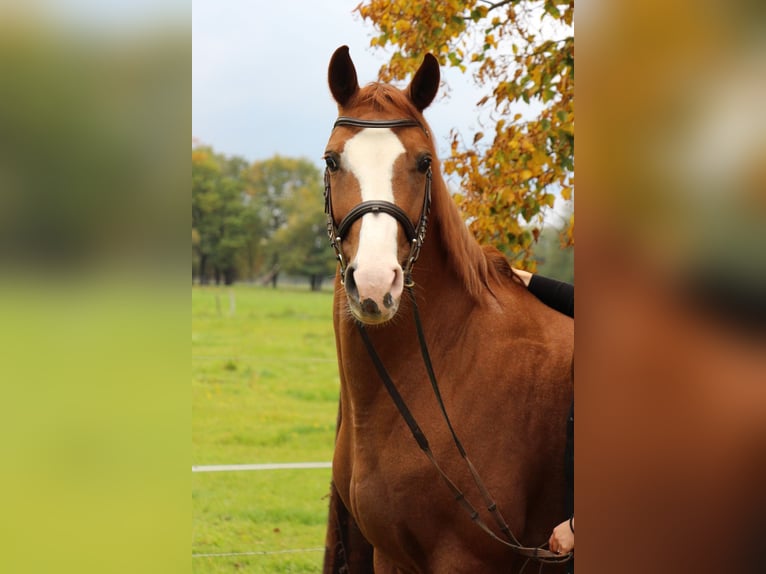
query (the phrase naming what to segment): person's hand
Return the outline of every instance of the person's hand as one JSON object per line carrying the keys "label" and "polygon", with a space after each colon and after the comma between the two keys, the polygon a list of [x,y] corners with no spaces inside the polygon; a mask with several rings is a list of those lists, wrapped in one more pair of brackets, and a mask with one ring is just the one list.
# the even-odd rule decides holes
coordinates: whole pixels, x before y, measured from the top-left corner
{"label": "person's hand", "polygon": [[530,281],[532,276],[530,272],[520,269],[514,267],[513,270],[517,276],[522,279],[524,285],[528,287]]}
{"label": "person's hand", "polygon": [[[566,554],[574,549],[574,533],[570,525],[570,520],[566,520],[554,528],[548,542],[551,551],[561,554]],[[574,519],[572,519],[572,527],[574,523]]]}

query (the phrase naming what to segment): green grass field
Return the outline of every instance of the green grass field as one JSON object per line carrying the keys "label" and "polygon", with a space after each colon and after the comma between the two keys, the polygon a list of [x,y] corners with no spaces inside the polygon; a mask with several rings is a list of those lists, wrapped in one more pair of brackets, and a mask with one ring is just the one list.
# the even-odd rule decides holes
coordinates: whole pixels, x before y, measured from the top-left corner
{"label": "green grass field", "polygon": [[[262,287],[193,287],[192,292],[192,465],[331,461],[338,396],[338,383],[330,292],[310,292],[307,288],[274,290]],[[192,473],[192,555],[241,553],[237,556],[193,556],[192,563],[194,573],[251,572],[320,572],[326,524],[330,469]]]}

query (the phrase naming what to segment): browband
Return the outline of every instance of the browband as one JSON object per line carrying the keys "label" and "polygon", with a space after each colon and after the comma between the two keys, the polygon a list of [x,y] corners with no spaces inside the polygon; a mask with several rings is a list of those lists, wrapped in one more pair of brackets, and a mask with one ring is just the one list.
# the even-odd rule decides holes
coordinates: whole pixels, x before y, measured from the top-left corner
{"label": "browband", "polygon": [[416,120],[407,118],[403,119],[385,120],[367,120],[348,117],[344,116],[339,116],[335,122],[333,128],[340,126],[348,126],[366,128],[385,128],[408,127],[420,127],[428,136],[428,132],[422,124]]}

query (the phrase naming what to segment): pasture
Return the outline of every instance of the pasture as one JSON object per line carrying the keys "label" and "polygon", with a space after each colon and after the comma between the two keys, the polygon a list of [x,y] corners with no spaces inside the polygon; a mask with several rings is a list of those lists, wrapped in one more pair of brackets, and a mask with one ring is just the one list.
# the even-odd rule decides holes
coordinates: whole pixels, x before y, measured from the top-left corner
{"label": "pasture", "polygon": [[[332,322],[331,291],[311,292],[306,287],[274,289],[262,287],[237,286],[230,287],[192,287],[192,465],[330,461],[332,456],[338,396],[337,366]],[[192,473],[192,571],[198,573],[251,572],[321,572],[330,480],[330,468],[314,469]],[[227,556],[201,556],[214,554],[232,554]]]}

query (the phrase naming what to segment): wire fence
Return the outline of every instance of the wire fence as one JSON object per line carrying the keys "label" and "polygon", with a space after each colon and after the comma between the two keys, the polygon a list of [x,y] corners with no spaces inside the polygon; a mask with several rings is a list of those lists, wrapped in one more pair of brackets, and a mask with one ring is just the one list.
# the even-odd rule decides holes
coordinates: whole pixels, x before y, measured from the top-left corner
{"label": "wire fence", "polygon": [[305,469],[317,469],[332,468],[332,462],[297,462],[295,463],[275,463],[253,464],[225,465],[218,465],[192,466],[192,473],[209,472],[226,472],[249,471],[278,470]]}
{"label": "wire fence", "polygon": [[312,548],[291,549],[272,551],[259,551],[241,552],[219,553],[192,554],[193,559],[194,558],[225,557],[252,556],[267,555],[290,554],[313,552],[321,552],[325,550],[324,547],[316,547]]}
{"label": "wire fence", "polygon": [[[331,468],[332,462],[296,462],[294,463],[276,463],[225,465],[204,465],[192,466],[192,473],[211,472],[228,472],[251,471],[278,470],[301,469],[316,469]],[[192,558],[206,558],[260,556],[304,553],[313,552],[322,552],[326,549],[323,547],[314,547],[310,548],[302,548],[267,551],[229,552],[217,553],[192,553]]]}

